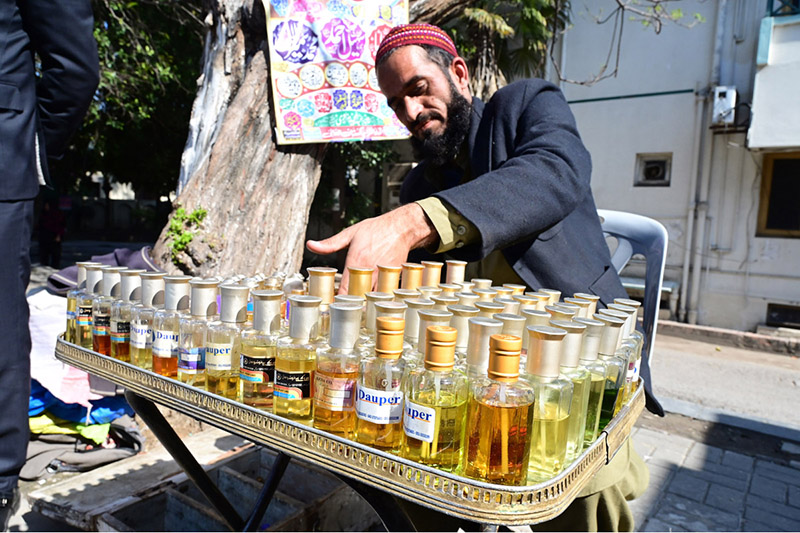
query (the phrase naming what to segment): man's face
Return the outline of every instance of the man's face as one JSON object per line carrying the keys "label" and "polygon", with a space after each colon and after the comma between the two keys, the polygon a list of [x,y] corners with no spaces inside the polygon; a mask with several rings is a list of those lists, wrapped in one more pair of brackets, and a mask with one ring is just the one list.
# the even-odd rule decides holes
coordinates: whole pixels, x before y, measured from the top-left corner
{"label": "man's face", "polygon": [[415,146],[425,155],[440,159],[454,155],[465,135],[469,122],[469,111],[471,107],[471,97],[467,88],[468,78],[463,60],[455,60],[446,75],[438,65],[430,60],[425,50],[418,46],[410,45],[399,48],[381,64],[378,70],[378,77],[381,89],[398,118],[411,132]]}

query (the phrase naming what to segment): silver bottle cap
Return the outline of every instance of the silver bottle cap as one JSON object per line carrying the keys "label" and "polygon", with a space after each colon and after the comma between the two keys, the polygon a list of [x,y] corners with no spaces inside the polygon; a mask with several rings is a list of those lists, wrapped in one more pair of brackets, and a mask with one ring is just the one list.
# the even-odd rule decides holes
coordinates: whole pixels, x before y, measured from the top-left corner
{"label": "silver bottle cap", "polygon": [[419,323],[418,311],[421,309],[430,309],[434,305],[432,300],[417,298],[409,298],[403,302],[408,306],[405,313],[405,337],[412,345],[416,345],[418,341]]}
{"label": "silver bottle cap", "polygon": [[598,310],[598,314],[614,317],[624,321],[620,335],[620,339],[627,338],[633,330],[634,325],[632,315],[620,310],[609,308]]}
{"label": "silver bottle cap", "polygon": [[428,326],[449,326],[453,315],[451,312],[432,309],[421,309],[417,311],[419,325],[418,326],[417,337],[421,353],[424,349],[424,341]]}
{"label": "silver bottle cap", "polygon": [[321,298],[313,296],[297,295],[293,295],[288,298],[291,308],[289,327],[289,337],[302,341],[307,341],[317,336],[320,311]]}
{"label": "silver bottle cap", "polygon": [[504,305],[491,302],[485,302],[479,301],[474,304],[475,307],[479,309],[479,316],[486,318],[492,318],[496,314],[502,313],[504,309]]}
{"label": "silver bottle cap", "polygon": [[283,295],[283,290],[267,290],[251,291],[251,295],[253,300],[253,328],[258,331],[268,332],[274,334],[280,331],[281,323],[281,303]]}
{"label": "silver bottle cap", "polygon": [[86,289],[86,267],[88,266],[101,265],[101,263],[90,261],[83,261],[75,263],[78,268],[77,273],[76,289]]}
{"label": "silver bottle cap", "polygon": [[364,296],[354,295],[337,295],[333,298],[335,303],[342,303],[347,304],[353,306],[359,306],[363,307],[366,300]]}
{"label": "silver bottle cap", "polygon": [[442,293],[442,289],[437,286],[421,286],[416,289],[420,294],[420,298],[427,299],[432,299],[432,297],[440,295]]}
{"label": "silver bottle cap", "polygon": [[526,295],[515,295],[511,297],[518,302],[520,306],[519,310],[520,314],[523,309],[537,309],[538,298]]}
{"label": "silver bottle cap", "polygon": [[547,305],[544,310],[551,314],[552,318],[560,320],[570,320],[577,315],[577,311],[567,308],[562,307],[559,305]]}
{"label": "silver bottle cap", "polygon": [[249,297],[249,287],[242,285],[222,285],[220,288],[221,299],[220,320],[227,323],[242,323],[246,321],[247,317],[247,305]]}
{"label": "silver bottle cap", "polygon": [[476,288],[472,290],[474,294],[478,295],[478,302],[492,302],[495,297],[497,297],[497,291],[493,290],[489,288]]}
{"label": "silver bottle cap", "polygon": [[442,311],[446,311],[448,306],[454,305],[458,304],[459,300],[457,297],[440,295],[441,296],[434,296],[430,298],[434,303],[433,309],[434,308]]}
{"label": "silver bottle cap", "polygon": [[466,282],[455,283],[455,285],[459,285],[460,287],[459,292],[466,293],[472,293],[474,287],[474,283],[464,281]]}
{"label": "silver bottle cap", "polygon": [[103,295],[109,297],[119,298],[121,294],[121,271],[125,270],[126,267],[112,266],[107,266],[102,268],[103,286]]}
{"label": "silver bottle cap", "polygon": [[576,316],[579,317],[588,318],[592,302],[581,298],[574,298],[564,298],[564,302],[563,305],[569,304],[578,306],[579,309]]}
{"label": "silver bottle cap", "polygon": [[456,350],[460,352],[465,352],[467,348],[469,339],[469,318],[477,317],[479,310],[475,307],[466,306],[457,304],[446,307],[453,314],[449,325],[457,330],[456,346]]}
{"label": "silver bottle cap", "polygon": [[439,287],[442,291],[440,296],[445,296],[454,297],[456,293],[461,290],[461,286],[459,284],[439,283]]}
{"label": "silver bottle cap", "polygon": [[184,310],[189,308],[190,290],[189,282],[192,276],[176,275],[174,276],[164,276],[165,285],[164,290],[165,299],[164,300],[164,308],[169,311]]}
{"label": "silver bottle cap", "polygon": [[217,315],[217,298],[219,282],[216,278],[206,279],[198,278],[194,278],[189,281],[191,297],[190,310],[191,315],[195,317],[207,317]]}
{"label": "silver bottle cap", "polygon": [[466,292],[462,291],[455,294],[455,295],[459,300],[459,305],[463,305],[471,307],[474,307],[474,304],[479,300],[479,296],[472,292]]}
{"label": "silver bottle cap", "polygon": [[600,355],[613,355],[616,351],[620,341],[620,337],[625,320],[604,314],[596,313],[593,318],[604,323],[604,327],[598,351]]}
{"label": "silver bottle cap", "polygon": [[146,271],[142,269],[127,269],[122,271],[121,272],[121,292],[120,296],[123,301],[128,302],[136,302],[141,300],[141,279],[140,274]]}
{"label": "silver bottle cap", "polygon": [[489,344],[491,335],[500,334],[503,323],[497,320],[478,317],[473,317],[468,320],[469,338],[466,355],[466,361],[468,365],[479,370],[479,375],[485,375],[489,359]]}
{"label": "silver bottle cap", "polygon": [[586,325],[573,321],[551,320],[550,324],[551,326],[565,330],[567,333],[563,341],[563,345],[561,359],[561,365],[567,367],[573,368],[578,366],[580,358],[583,341],[584,333],[587,328]]}
{"label": "silver bottle cap", "polygon": [[548,295],[549,299],[548,305],[552,305],[558,302],[561,296],[561,291],[553,289],[540,288],[538,292],[543,293]]}
{"label": "silver bottle cap", "polygon": [[391,294],[374,291],[372,292],[365,293],[366,302],[365,313],[365,329],[372,334],[375,330],[375,320],[377,316],[375,304],[379,302],[387,302],[392,300],[393,296]]}
{"label": "silver bottle cap", "polygon": [[583,340],[580,357],[581,360],[592,361],[597,359],[602,336],[605,325],[600,321],[589,318],[574,318],[573,322],[586,326],[586,330],[583,334]]}
{"label": "silver bottle cap", "polygon": [[548,326],[534,326],[527,329],[529,336],[529,343],[526,366],[526,372],[533,375],[550,378],[555,378],[559,376],[563,340],[567,333],[565,330]]}
{"label": "silver bottle cap", "polygon": [[494,299],[494,302],[503,305],[504,309],[502,313],[519,314],[520,307],[520,303],[516,300],[510,297],[498,297]]}
{"label": "silver bottle cap", "polygon": [[483,278],[474,278],[470,280],[473,285],[473,292],[477,289],[489,289],[492,285],[492,280]]}
{"label": "silver bottle cap", "polygon": [[165,281],[164,282],[165,272],[145,272],[140,274],[141,280],[142,304],[147,307],[162,307],[164,303]]}
{"label": "silver bottle cap", "polygon": [[[612,303],[607,306],[607,310],[612,310],[621,312],[626,314],[626,336],[629,336],[635,329],[638,317],[637,308],[632,306],[629,306],[617,303]],[[617,314],[612,316],[618,316]]]}
{"label": "silver bottle cap", "polygon": [[86,291],[99,296],[102,292],[102,287],[103,273],[102,271],[103,265],[98,263],[94,265],[89,265],[85,267],[86,271]]}
{"label": "silver bottle cap", "polygon": [[405,303],[393,301],[382,301],[380,302],[375,302],[375,307],[376,319],[379,317],[388,317],[405,318],[405,313],[408,307]]}
{"label": "silver bottle cap", "polygon": [[446,260],[446,284],[452,284],[464,282],[465,272],[467,262],[458,260]]}
{"label": "silver bottle cap", "polygon": [[511,335],[523,338],[525,333],[526,319],[520,315],[509,313],[497,313],[493,318],[502,322],[503,326],[501,332],[504,335]]}
{"label": "silver bottle cap", "polygon": [[[526,328],[537,326],[547,326],[551,320],[552,316],[546,311],[535,309],[525,309],[521,311],[521,315],[525,317],[526,321]],[[527,333],[522,336],[523,342],[523,350],[528,350],[529,336]]]}
{"label": "silver bottle cap", "polygon": [[417,290],[405,289],[395,289],[393,292],[394,300],[398,302],[402,302],[408,299],[416,298],[420,298],[420,294]]}
{"label": "silver bottle cap", "polygon": [[356,306],[344,303],[334,303],[330,305],[330,335],[329,344],[332,348],[343,349],[352,349],[357,341],[359,336],[362,310],[360,306]]}

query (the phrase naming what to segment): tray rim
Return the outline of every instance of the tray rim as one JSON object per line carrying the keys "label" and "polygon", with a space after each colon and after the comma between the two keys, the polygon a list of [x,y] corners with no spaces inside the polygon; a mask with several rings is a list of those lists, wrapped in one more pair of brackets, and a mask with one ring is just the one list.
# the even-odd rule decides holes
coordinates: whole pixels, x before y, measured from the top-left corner
{"label": "tray rim", "polygon": [[437,470],[282,417],[213,394],[65,341],[62,334],[57,339],[55,354],[57,359],[122,386],[145,398],[222,429],[364,483],[451,516],[493,525],[530,525],[550,520],[565,510],[597,471],[610,461],[625,442],[644,407],[644,387],[640,385],[634,395],[601,433],[593,445],[588,448],[566,469],[553,479],[535,485],[509,486],[483,482]]}

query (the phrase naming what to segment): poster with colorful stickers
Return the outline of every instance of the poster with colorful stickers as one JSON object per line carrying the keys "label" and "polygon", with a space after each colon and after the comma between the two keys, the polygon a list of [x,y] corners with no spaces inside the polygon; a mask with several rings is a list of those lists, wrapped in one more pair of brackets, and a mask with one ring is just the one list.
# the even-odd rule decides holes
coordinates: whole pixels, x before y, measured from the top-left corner
{"label": "poster with colorful stickers", "polygon": [[409,132],[396,117],[380,91],[374,67],[375,54],[383,38],[393,26],[406,23],[408,18],[408,0],[263,0],[267,14],[267,29],[269,41],[271,81],[278,143],[283,144],[408,138]]}

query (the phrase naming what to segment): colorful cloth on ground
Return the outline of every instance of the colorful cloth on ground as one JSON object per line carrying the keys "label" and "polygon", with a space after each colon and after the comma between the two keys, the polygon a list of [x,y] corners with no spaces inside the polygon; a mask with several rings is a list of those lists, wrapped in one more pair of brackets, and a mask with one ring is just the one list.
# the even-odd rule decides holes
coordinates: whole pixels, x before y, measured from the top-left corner
{"label": "colorful cloth on ground", "polygon": [[78,435],[99,445],[104,445],[109,434],[110,423],[88,425],[80,423],[72,422],[61,419],[46,411],[40,415],[29,418],[30,429],[33,434],[41,434]]}
{"label": "colorful cloth on ground", "polygon": [[97,400],[91,400],[88,407],[78,404],[69,404],[58,399],[36,380],[31,380],[31,394],[29,400],[29,417],[36,416],[48,411],[57,417],[72,422],[77,422],[85,424],[106,424],[124,415],[133,416],[134,412],[122,396],[105,397]]}

